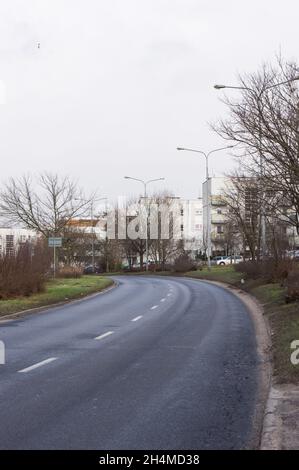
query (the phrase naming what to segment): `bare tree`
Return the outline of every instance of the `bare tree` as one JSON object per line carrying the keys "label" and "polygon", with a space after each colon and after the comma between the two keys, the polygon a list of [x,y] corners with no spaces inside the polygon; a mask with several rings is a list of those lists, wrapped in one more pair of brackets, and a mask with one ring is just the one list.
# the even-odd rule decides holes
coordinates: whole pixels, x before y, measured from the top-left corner
{"label": "bare tree", "polygon": [[276,211],[280,210],[284,220],[288,220],[289,224],[295,226],[299,234],[299,97],[295,82],[298,77],[298,66],[294,63],[285,61],[278,56],[276,65],[265,64],[259,72],[239,78],[240,93],[237,100],[226,97],[224,101],[230,112],[229,119],[220,121],[214,128],[223,138],[241,145],[238,154],[241,159],[243,170],[259,181],[259,196],[261,203],[260,207],[264,206],[264,202],[268,204],[267,198],[270,190],[280,196],[280,204],[275,206]]}
{"label": "bare tree", "polygon": [[235,217],[231,217],[230,214],[227,221],[224,225],[224,229],[220,239],[218,240],[218,244],[220,245],[227,256],[236,254],[243,250],[244,253],[244,245],[242,242],[242,234],[240,233],[238,224]]}
{"label": "bare tree", "polygon": [[260,226],[258,222],[259,218],[259,211],[258,188],[257,183],[255,179],[242,176],[235,174],[231,179],[229,184],[226,189],[224,196],[228,209],[227,214],[228,223],[232,224],[237,234],[237,231],[242,238],[244,250],[248,247],[252,260],[255,260],[259,255],[260,249],[259,251],[261,233]]}
{"label": "bare tree", "polygon": [[92,251],[91,247],[92,241],[92,234],[81,228],[70,226],[66,226],[61,233],[59,234],[63,236],[64,240],[63,246],[59,249],[59,261],[65,264],[70,265],[79,265],[84,264],[91,263],[92,257]]}
{"label": "bare tree", "polygon": [[[147,199],[145,208],[145,202],[143,198],[131,199],[128,203],[126,210],[126,239],[119,240],[122,246],[130,268],[139,258],[140,267],[142,270],[144,263],[144,257],[146,250],[146,242],[145,237],[148,236],[148,252],[151,259],[155,261],[155,264],[160,265],[162,269],[165,268],[166,264],[177,255],[179,245],[173,234],[174,228],[172,205],[174,198],[168,191],[156,194]],[[162,214],[161,209],[167,218],[169,216],[169,230],[167,234],[164,234],[164,227],[162,221]],[[148,211],[148,227],[146,228],[146,211]],[[152,233],[153,224],[155,227],[155,234]]]}
{"label": "bare tree", "polygon": [[[254,177],[249,177],[235,173],[230,179],[227,185],[224,196],[228,208],[227,215],[228,222],[226,225],[227,233],[223,240],[225,242],[225,238],[232,248],[236,244],[243,245],[243,253],[244,255],[248,246],[252,260],[260,258],[261,233],[260,214],[261,213],[260,206],[261,202],[259,197],[260,191],[259,180]],[[288,247],[286,233],[288,221],[287,217],[282,217],[280,193],[269,189],[265,191],[264,212],[267,220],[266,227],[266,241],[267,249],[265,255],[272,256],[276,259],[281,258],[287,247]]]}
{"label": "bare tree", "polygon": [[68,177],[60,177],[56,174],[45,173],[34,179],[28,175],[18,179],[11,178],[0,193],[0,215],[6,219],[9,223],[14,224],[18,223],[45,236],[61,234],[72,218],[85,215],[89,208],[94,195],[88,198],[84,197],[82,190],[78,188],[77,184]]}
{"label": "bare tree", "polygon": [[[161,269],[165,269],[166,265],[178,255],[182,252],[181,245],[182,245],[181,240],[176,240],[174,237],[174,217],[179,215],[177,214],[173,214],[172,207],[174,199],[174,195],[168,190],[154,194],[151,198],[151,210],[157,221],[157,230],[156,237],[154,238],[150,236],[150,251],[151,257],[155,260],[155,264],[159,265]],[[168,218],[169,229],[167,234],[163,234],[162,223],[161,217],[164,217],[159,209],[163,210]]]}

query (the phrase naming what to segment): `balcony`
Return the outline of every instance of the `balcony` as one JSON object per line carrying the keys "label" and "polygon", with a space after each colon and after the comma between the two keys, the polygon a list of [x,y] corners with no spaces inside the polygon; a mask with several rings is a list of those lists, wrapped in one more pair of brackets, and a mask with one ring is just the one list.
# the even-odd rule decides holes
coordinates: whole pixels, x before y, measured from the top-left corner
{"label": "balcony", "polygon": [[222,196],[212,195],[211,198],[211,205],[214,206],[219,206],[223,207],[227,205],[227,203],[223,197]]}
{"label": "balcony", "polygon": [[211,217],[211,223],[214,224],[222,224],[220,225],[227,223],[227,219],[225,215],[223,214],[212,214]]}

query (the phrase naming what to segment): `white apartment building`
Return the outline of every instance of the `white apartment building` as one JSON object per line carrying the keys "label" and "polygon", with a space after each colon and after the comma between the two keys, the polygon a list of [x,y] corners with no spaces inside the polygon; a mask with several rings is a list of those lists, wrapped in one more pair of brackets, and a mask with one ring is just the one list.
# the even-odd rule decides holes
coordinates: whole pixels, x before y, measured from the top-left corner
{"label": "white apartment building", "polygon": [[211,244],[211,255],[218,253],[223,252],[223,236],[225,228],[225,224],[227,223],[227,213],[228,209],[225,200],[226,189],[229,184],[230,178],[226,177],[212,177],[203,183],[203,243],[205,247],[207,247],[208,233],[208,204],[209,200],[208,196],[210,193],[210,222]]}
{"label": "white apartment building", "polygon": [[27,242],[34,242],[37,237],[36,232],[28,229],[22,228],[0,227],[0,255],[7,254],[13,254],[17,247]]}
{"label": "white apartment building", "polygon": [[196,199],[179,199],[179,203],[181,204],[181,226],[182,238],[184,241],[185,246],[185,250],[189,252],[192,257],[196,257],[199,253],[204,251],[203,240],[203,198],[198,198]]}
{"label": "white apartment building", "polygon": [[[207,247],[208,222],[207,218],[208,212],[208,194],[210,194],[210,222],[211,244],[211,256],[219,254],[225,254],[225,239],[224,235],[225,231],[225,226],[228,221],[227,212],[228,214],[228,208],[225,200],[225,196],[231,184],[231,178],[227,177],[212,177],[203,183],[203,243],[206,249]],[[291,249],[295,250],[299,248],[299,237],[295,228],[295,227],[286,224],[285,229]],[[238,245],[238,239],[237,241],[236,248],[238,252],[241,252],[243,247]]]}
{"label": "white apartment building", "polygon": [[[170,197],[169,210],[168,217],[176,216],[176,229],[180,232],[176,232],[175,239],[179,239],[183,240],[186,251],[194,258],[201,252],[203,252],[203,211],[202,198],[192,199],[185,199],[177,197]],[[106,215],[103,215],[101,218],[97,218],[94,222],[94,232],[99,239],[102,239],[106,237]],[[134,204],[128,208],[124,207],[119,208],[120,213],[126,213],[127,217],[134,219],[138,212],[138,205]],[[84,228],[86,232],[91,232],[91,221],[87,219],[78,221],[76,219],[71,222],[71,225]],[[149,197],[147,200],[149,214],[151,214],[151,204],[155,205],[154,214],[156,211],[157,204],[156,200]],[[164,205],[162,201],[163,206],[167,208],[168,204]],[[151,219],[149,216],[149,224],[151,223]],[[139,201],[142,202],[143,198]]]}
{"label": "white apartment building", "polygon": [[[203,207],[202,198],[192,199],[185,199],[178,197],[168,197],[169,205],[169,213],[174,215],[179,218],[176,223],[180,231],[180,238],[190,244],[195,244],[195,249],[200,250],[202,249],[203,230]],[[131,217],[135,217],[139,208],[135,204],[127,210],[127,216]],[[149,213],[151,212],[151,204],[156,204],[156,200],[149,197],[147,201]]]}

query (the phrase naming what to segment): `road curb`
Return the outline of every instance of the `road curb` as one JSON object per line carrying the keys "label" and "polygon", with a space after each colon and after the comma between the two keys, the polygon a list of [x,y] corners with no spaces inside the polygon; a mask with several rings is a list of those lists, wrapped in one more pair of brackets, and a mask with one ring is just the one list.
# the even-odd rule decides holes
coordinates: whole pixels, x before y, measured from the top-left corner
{"label": "road curb", "polygon": [[257,344],[257,351],[260,359],[259,370],[259,388],[256,408],[253,420],[253,435],[250,441],[251,448],[258,449],[270,449],[275,450],[280,448],[281,434],[281,428],[277,403],[278,398],[277,393],[272,385],[272,356],[271,351],[272,347],[270,326],[264,315],[264,310],[261,304],[255,297],[236,286],[221,282],[202,279],[189,278],[191,279],[216,285],[230,292],[241,300],[245,305],[253,321],[254,325]]}
{"label": "road curb", "polygon": [[105,288],[98,292],[94,292],[86,295],[79,298],[67,300],[43,306],[36,307],[29,309],[24,310],[3,316],[0,316],[0,324],[14,319],[16,318],[20,318],[27,315],[35,313],[42,313],[52,308],[56,308],[60,306],[78,303],[108,292],[118,286],[118,282],[112,279],[113,284]]}
{"label": "road curb", "polygon": [[272,385],[271,387],[269,395],[266,406],[261,444],[261,450],[282,450],[282,421],[281,416],[279,412],[279,405],[282,399],[284,398],[282,393],[278,389],[277,391]]}

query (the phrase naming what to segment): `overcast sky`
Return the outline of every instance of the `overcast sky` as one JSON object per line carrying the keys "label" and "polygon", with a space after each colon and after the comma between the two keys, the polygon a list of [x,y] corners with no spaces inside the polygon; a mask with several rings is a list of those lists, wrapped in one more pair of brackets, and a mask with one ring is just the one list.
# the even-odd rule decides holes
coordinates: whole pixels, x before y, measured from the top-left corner
{"label": "overcast sky", "polygon": [[[118,195],[138,193],[138,184],[123,179],[124,174],[146,179],[166,176],[165,183],[154,185],[152,189],[169,188],[178,196],[192,198],[198,196],[205,173],[203,159],[195,154],[175,151],[178,145],[193,147],[208,151],[224,143],[210,130],[207,123],[225,115],[225,106],[219,101],[220,93],[213,89],[213,83],[235,84],[238,73],[255,71],[264,60],[272,60],[279,49],[286,58],[297,60],[298,50],[298,22],[299,6],[296,0],[252,0],[248,2],[237,0],[21,0],[0,0],[0,100],[5,86],[7,99],[0,106],[0,132],[1,180],[24,173],[47,170],[73,176],[87,189],[99,188],[100,194],[113,198]],[[234,165],[227,152],[211,157],[211,174],[219,175]]]}

